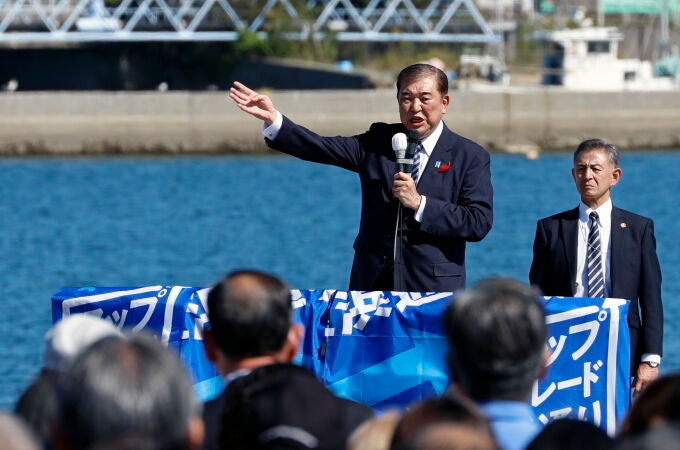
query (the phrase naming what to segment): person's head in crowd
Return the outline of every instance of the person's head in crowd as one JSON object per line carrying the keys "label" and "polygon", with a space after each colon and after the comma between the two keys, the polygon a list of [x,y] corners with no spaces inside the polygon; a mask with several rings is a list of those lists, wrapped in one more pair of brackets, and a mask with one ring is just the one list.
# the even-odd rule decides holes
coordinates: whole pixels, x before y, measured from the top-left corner
{"label": "person's head in crowd", "polygon": [[57,390],[59,405],[59,416],[54,439],[55,448],[77,450],[88,449],[115,441],[124,442],[128,439],[140,441],[153,441],[159,450],[199,449],[203,438],[203,425],[200,416],[200,405],[195,397],[188,373],[176,355],[154,338],[143,334],[133,334],[124,339],[116,338],[100,339],[79,354],[70,366],[58,379]]}
{"label": "person's head in crowd", "polygon": [[468,424],[464,424],[448,422],[441,422],[428,425],[418,431],[403,447],[404,450],[496,450],[498,447],[491,433],[483,431]]}
{"label": "person's head in crowd", "polygon": [[607,450],[615,448],[615,441],[600,428],[589,422],[568,418],[556,420],[546,425],[528,446],[526,450],[582,450],[585,448],[591,448],[601,450]]}
{"label": "person's head in crowd", "polygon": [[532,287],[508,278],[490,278],[477,283],[473,288],[463,291],[448,305],[444,315],[444,328],[449,346],[448,360],[453,381],[464,393],[477,402],[496,400],[528,401],[534,381],[544,373],[547,359],[545,314],[543,306],[539,301],[539,293]]}
{"label": "person's head in crowd", "polygon": [[676,424],[668,424],[647,431],[638,435],[627,436],[614,447],[618,450],[677,450],[680,446],[680,427]]}
{"label": "person's head in crowd", "polygon": [[256,367],[260,365],[276,362],[291,362],[297,353],[302,337],[303,331],[301,325],[292,323],[292,300],[289,286],[279,278],[266,273],[254,270],[243,270],[230,273],[211,289],[208,295],[208,315],[211,328],[204,333],[204,344],[208,358],[214,363],[220,373],[225,374],[237,369]]}
{"label": "person's head in crowd", "polygon": [[65,317],[54,325],[45,335],[44,339],[43,360],[43,368],[37,376],[20,396],[14,411],[27,422],[43,442],[43,446],[47,449],[51,448],[52,430],[57,413],[56,379],[72,362],[76,355],[88,346],[102,338],[111,337],[122,337],[121,332],[110,322],[100,318],[84,314],[76,314]]}
{"label": "person's head in crowd", "polygon": [[38,450],[43,448],[40,444],[38,438],[24,421],[20,418],[16,416],[0,412],[0,450]]}
{"label": "person's head in crowd", "polygon": [[396,427],[390,446],[391,450],[402,450],[412,443],[418,433],[427,427],[436,424],[456,424],[476,430],[481,434],[488,436],[494,443],[492,432],[487,419],[479,408],[471,401],[456,391],[449,388],[442,396],[428,399],[416,404],[403,414]]}
{"label": "person's head in crowd", "polygon": [[651,382],[648,387],[636,397],[626,414],[619,428],[618,436],[622,438],[635,435],[640,435],[648,431],[671,423],[680,424],[680,373],[675,373],[662,376]]}
{"label": "person's head in crowd", "polygon": [[57,374],[51,371],[41,371],[38,375],[22,393],[16,403],[14,412],[26,422],[41,440],[44,449],[49,450],[52,448],[52,432],[58,413],[58,403],[56,389]]}
{"label": "person's head in crowd", "polygon": [[44,338],[43,363],[44,369],[56,372],[63,372],[81,351],[100,339],[107,337],[122,337],[122,333],[109,321],[86,314],[75,314],[63,318],[52,327],[46,334]]}
{"label": "person's head in crowd", "polygon": [[400,411],[387,411],[387,412],[369,419],[364,422],[348,437],[347,446],[347,450],[388,450],[397,424],[401,417]]}
{"label": "person's head in crowd", "polygon": [[293,310],[291,292],[287,284],[275,276],[256,270],[242,270],[229,274],[213,287],[208,294],[208,313],[210,327],[204,334],[204,345],[209,359],[214,362],[219,373],[225,376],[226,389],[215,399],[206,403],[204,418],[206,426],[206,447],[238,450],[313,448],[329,450],[345,450],[348,436],[361,423],[372,415],[370,408],[335,396],[306,368],[291,364],[298,352],[303,333],[302,326],[293,323]]}

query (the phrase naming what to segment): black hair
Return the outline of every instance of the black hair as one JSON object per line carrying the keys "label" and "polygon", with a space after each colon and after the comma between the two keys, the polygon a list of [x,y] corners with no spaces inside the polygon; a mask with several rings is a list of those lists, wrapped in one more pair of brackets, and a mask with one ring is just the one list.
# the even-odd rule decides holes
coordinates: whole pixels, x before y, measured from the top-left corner
{"label": "black hair", "polygon": [[230,273],[211,289],[208,295],[208,314],[211,332],[220,351],[227,357],[235,359],[271,354],[281,349],[285,342],[292,322],[292,301],[289,286],[277,277],[256,270],[244,270]]}
{"label": "black hair", "polygon": [[475,400],[505,399],[526,401],[536,378],[542,368],[546,334],[544,306],[539,301],[539,293],[532,287],[508,278],[492,278],[480,282],[471,289],[461,293],[451,301],[444,314],[444,328],[449,344],[449,361],[454,377],[458,377],[467,394]]}
{"label": "black hair", "polygon": [[434,77],[437,83],[437,88],[442,96],[446,95],[448,92],[448,77],[443,71],[432,65],[423,63],[417,63],[402,69],[397,78],[397,96],[398,96],[404,84],[410,81],[421,78],[432,76]]}

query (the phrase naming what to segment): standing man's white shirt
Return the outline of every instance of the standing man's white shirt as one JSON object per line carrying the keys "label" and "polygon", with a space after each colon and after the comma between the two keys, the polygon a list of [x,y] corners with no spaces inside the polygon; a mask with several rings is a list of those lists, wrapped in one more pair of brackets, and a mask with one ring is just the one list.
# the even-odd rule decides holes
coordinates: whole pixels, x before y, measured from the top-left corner
{"label": "standing man's white shirt", "polygon": [[609,252],[611,236],[611,222],[612,204],[611,199],[609,199],[596,209],[592,209],[580,201],[579,209],[577,261],[574,297],[586,297],[588,290],[588,279],[586,267],[586,259],[588,245],[589,227],[589,214],[594,211],[599,215],[598,227],[600,239],[601,250],[602,272],[604,275],[604,296],[605,298],[611,295],[611,281],[610,277],[611,257]]}

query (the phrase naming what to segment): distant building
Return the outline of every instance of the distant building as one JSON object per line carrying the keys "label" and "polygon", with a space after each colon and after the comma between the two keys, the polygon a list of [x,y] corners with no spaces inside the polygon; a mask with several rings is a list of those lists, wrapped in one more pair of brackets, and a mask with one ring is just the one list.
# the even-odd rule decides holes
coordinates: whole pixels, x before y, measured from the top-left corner
{"label": "distant building", "polygon": [[669,89],[675,87],[671,78],[654,77],[651,62],[633,58],[625,59],[618,59],[618,47],[624,36],[615,27],[588,27],[586,28],[557,30],[537,33],[536,37],[544,43],[545,48],[543,80],[543,85],[559,85],[569,89],[592,90],[651,89]]}

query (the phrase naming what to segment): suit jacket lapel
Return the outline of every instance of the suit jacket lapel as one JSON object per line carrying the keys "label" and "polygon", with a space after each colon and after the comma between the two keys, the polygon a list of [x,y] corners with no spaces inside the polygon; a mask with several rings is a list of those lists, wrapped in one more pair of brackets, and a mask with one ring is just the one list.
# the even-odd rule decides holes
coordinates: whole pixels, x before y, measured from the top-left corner
{"label": "suit jacket lapel", "polygon": [[621,209],[614,207],[612,209],[610,243],[609,249],[610,255],[609,261],[610,267],[610,284],[612,288],[611,296],[615,297],[620,294],[614,292],[614,287],[617,286],[616,282],[618,267],[618,263],[624,261],[624,248],[625,238],[624,234],[627,229],[627,225],[626,218]]}
{"label": "suit jacket lapel", "polygon": [[565,246],[565,254],[569,271],[569,284],[572,296],[574,293],[574,282],[576,278],[578,235],[578,218],[579,216],[578,207],[570,211],[570,214],[561,221],[562,240]]}
{"label": "suit jacket lapel", "polygon": [[435,167],[436,161],[440,161],[443,165],[454,160],[453,155],[451,155],[455,148],[454,144],[455,136],[444,123],[442,132],[431,154],[425,167],[421,172],[418,184],[419,188],[426,188],[430,183],[437,171]]}

